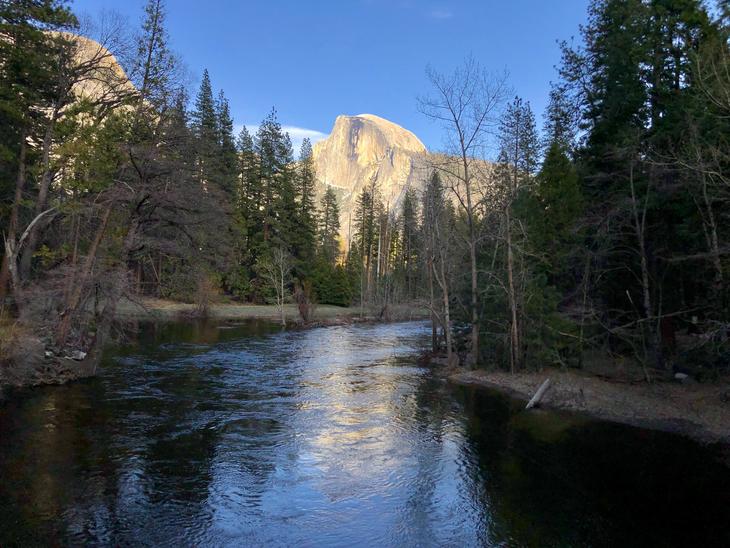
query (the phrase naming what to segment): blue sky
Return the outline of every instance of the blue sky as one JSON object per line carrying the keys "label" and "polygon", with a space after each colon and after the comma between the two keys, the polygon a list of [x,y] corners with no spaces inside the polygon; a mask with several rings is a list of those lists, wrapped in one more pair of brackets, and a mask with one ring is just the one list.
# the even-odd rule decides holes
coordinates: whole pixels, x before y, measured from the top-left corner
{"label": "blue sky", "polygon": [[[429,64],[440,71],[449,71],[470,53],[484,66],[495,71],[507,69],[515,92],[530,101],[540,121],[551,79],[556,79],[554,66],[560,59],[556,40],[578,35],[578,27],[585,19],[588,0],[247,0],[167,0],[168,26],[173,49],[181,56],[193,78],[192,91],[194,95],[203,69],[208,67],[215,90],[222,88],[229,99],[236,124],[256,125],[275,106],[282,124],[289,127],[295,142],[305,134],[315,139],[329,132],[337,114],[373,113],[388,119],[414,132],[431,149],[441,148],[441,130],[417,111],[417,96],[429,91],[424,68]],[[140,21],[144,0],[72,0],[75,12],[93,16],[103,11],[116,11],[135,25]]]}

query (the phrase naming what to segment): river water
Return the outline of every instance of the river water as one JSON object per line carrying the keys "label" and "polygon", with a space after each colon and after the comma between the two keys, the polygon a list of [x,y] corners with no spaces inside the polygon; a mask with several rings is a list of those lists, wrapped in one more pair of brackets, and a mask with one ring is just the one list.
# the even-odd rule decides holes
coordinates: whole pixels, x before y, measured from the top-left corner
{"label": "river water", "polygon": [[235,325],[197,324],[141,325],[136,341],[110,351],[98,377],[86,381],[13,393],[0,406],[0,546],[59,545],[235,546],[730,546],[730,471],[721,447],[704,447],[680,437],[540,410],[524,413],[520,403],[490,391],[449,385],[430,368],[417,365],[415,357],[428,343],[430,332],[423,323],[334,327],[284,331],[260,322]]}

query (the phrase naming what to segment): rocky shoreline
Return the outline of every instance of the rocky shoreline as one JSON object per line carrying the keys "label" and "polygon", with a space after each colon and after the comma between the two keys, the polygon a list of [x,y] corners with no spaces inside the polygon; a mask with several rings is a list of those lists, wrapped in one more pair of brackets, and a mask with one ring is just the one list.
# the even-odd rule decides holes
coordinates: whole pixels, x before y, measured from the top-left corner
{"label": "rocky shoreline", "polygon": [[621,382],[608,380],[578,371],[551,370],[513,374],[504,372],[480,370],[452,370],[445,373],[450,382],[467,385],[473,385],[506,393],[521,400],[528,401],[547,378],[551,379],[550,387],[539,404],[544,407],[581,413],[598,419],[680,434],[704,443],[718,443],[730,447],[730,379],[726,377],[719,382],[708,384],[702,383],[683,384],[676,382]]}

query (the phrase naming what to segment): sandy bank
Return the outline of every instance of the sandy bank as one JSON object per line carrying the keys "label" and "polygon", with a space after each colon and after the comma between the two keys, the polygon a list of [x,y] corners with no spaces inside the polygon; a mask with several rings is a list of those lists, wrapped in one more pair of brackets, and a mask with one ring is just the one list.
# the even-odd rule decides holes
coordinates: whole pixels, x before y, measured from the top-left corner
{"label": "sandy bank", "polygon": [[579,372],[554,370],[539,372],[514,374],[478,370],[457,372],[448,376],[450,381],[462,384],[472,384],[507,392],[521,399],[528,400],[547,377],[551,377],[551,386],[541,402],[543,406],[585,413],[596,418],[683,434],[703,442],[719,442],[730,445],[730,379],[726,378],[720,382],[711,384],[683,384],[670,382],[640,383],[614,382]]}

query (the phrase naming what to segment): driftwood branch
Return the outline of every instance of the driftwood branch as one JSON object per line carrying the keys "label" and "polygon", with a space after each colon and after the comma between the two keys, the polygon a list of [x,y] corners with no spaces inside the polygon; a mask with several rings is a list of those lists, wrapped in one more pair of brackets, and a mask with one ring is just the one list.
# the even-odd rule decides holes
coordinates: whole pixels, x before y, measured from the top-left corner
{"label": "driftwood branch", "polygon": [[525,408],[527,410],[532,408],[539,404],[544,395],[549,388],[551,384],[551,379],[549,378],[543,382]]}

